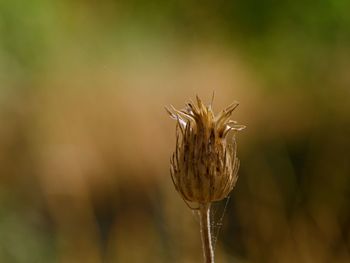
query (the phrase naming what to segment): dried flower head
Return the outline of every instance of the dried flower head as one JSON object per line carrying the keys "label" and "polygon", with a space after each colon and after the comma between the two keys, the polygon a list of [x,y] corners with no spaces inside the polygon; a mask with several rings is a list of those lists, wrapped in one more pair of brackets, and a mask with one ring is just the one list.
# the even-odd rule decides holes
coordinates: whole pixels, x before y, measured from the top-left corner
{"label": "dried flower head", "polygon": [[177,121],[176,130],[176,148],[171,159],[171,176],[175,187],[185,201],[193,203],[202,204],[218,201],[228,196],[237,181],[239,165],[239,161],[236,155],[236,142],[234,134],[232,137],[232,141],[228,142],[227,136],[231,131],[236,132],[246,128],[242,125],[238,125],[235,121],[229,120],[232,113],[239,103],[234,102],[215,117],[212,108],[212,103],[206,107],[197,95],[197,106],[192,102],[187,103],[185,109],[176,110],[173,106],[171,110],[167,109],[170,116]]}

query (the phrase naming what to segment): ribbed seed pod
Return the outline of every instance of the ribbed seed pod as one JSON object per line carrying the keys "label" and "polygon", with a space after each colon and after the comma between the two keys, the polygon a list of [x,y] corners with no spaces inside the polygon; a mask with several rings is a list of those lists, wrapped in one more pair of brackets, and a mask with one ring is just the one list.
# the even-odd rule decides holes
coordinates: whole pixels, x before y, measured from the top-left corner
{"label": "ribbed seed pod", "polygon": [[197,95],[197,105],[191,102],[186,104],[185,110],[176,110],[173,106],[171,110],[167,109],[170,116],[177,121],[176,130],[176,148],[171,159],[171,176],[176,189],[186,202],[204,204],[220,200],[228,196],[237,181],[239,165],[239,161],[236,155],[236,141],[234,135],[231,142],[227,142],[227,136],[230,131],[238,132],[246,127],[242,125],[238,125],[235,121],[229,120],[232,113],[239,103],[233,103],[215,117],[211,105],[208,106],[204,105]]}

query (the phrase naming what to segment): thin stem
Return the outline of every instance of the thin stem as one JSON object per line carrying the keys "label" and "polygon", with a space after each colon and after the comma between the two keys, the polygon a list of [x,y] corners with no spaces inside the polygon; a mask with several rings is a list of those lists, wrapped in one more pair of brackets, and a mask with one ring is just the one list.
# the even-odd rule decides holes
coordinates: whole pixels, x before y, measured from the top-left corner
{"label": "thin stem", "polygon": [[214,263],[214,253],[212,243],[210,227],[210,203],[205,203],[207,204],[200,204],[199,209],[200,224],[200,228],[202,244],[204,260],[205,263]]}

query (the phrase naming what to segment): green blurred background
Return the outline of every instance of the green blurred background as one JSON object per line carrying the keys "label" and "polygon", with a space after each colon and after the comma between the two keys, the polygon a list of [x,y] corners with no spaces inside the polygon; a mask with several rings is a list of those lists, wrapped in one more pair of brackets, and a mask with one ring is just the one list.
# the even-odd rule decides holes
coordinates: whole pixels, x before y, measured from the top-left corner
{"label": "green blurred background", "polygon": [[224,1],[148,1],[140,0],[118,1],[107,0],[93,1],[0,0],[0,262],[132,262],[202,262],[198,218],[186,206],[173,188],[169,173],[169,159],[175,146],[175,124],[164,111],[164,106],[172,104],[179,109],[197,94],[208,103],[215,90],[214,110],[218,111],[236,99],[241,103],[232,118],[248,126],[238,137],[238,154],[241,160],[240,178],[229,200],[215,205],[213,215],[215,232],[222,223],[216,248],[217,262],[295,263],[350,262],[350,2],[345,0],[294,1],[250,0]]}

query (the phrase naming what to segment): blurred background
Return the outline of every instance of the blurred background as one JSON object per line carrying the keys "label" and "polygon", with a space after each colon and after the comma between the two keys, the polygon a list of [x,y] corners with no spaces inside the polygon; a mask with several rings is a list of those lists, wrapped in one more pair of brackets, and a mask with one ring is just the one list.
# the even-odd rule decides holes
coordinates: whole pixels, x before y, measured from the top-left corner
{"label": "blurred background", "polygon": [[197,94],[208,104],[215,90],[214,110],[218,112],[236,99],[241,105],[233,114],[234,119],[248,127],[238,135],[238,153],[241,163],[238,182],[228,201],[215,204],[213,212],[215,235],[221,223],[216,249],[216,262],[269,263],[350,262],[350,2],[345,0],[295,1],[249,0],[223,1],[179,1],[107,0],[48,1],[0,0],[0,262],[10,263],[73,262],[202,262],[198,218],[184,203],[173,187],[169,172],[169,160],[175,145],[175,123],[165,113],[164,106],[172,104],[179,109]]}

